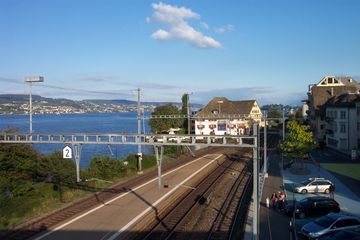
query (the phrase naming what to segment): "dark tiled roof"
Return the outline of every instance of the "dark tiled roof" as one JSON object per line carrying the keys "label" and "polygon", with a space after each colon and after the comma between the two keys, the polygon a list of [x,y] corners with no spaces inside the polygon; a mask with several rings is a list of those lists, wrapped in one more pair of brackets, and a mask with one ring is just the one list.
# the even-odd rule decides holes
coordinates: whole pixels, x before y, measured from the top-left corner
{"label": "dark tiled roof", "polygon": [[341,94],[343,95],[336,96],[329,99],[324,105],[324,107],[354,107],[356,103],[356,102],[360,100],[360,94]]}
{"label": "dark tiled roof", "polygon": [[[252,107],[256,101],[256,100],[233,101],[226,99],[228,98],[222,97],[215,97],[199,112],[195,116],[200,117],[205,116],[203,117],[212,116],[216,116],[216,114],[219,110],[219,104],[220,106],[220,114],[250,114],[251,112]],[[223,103],[219,103],[220,100]]]}
{"label": "dark tiled roof", "polygon": [[315,110],[321,108],[321,106],[327,102],[330,98],[341,95],[341,94],[350,93],[356,93],[359,91],[360,87],[358,84],[350,84],[352,85],[340,86],[313,86],[311,90],[310,101],[312,104]]}
{"label": "dark tiled roof", "polygon": [[251,111],[256,101],[254,100],[246,100],[242,101],[233,101],[233,103],[236,107],[239,112],[239,114],[250,114]]}
{"label": "dark tiled roof", "polygon": [[358,85],[358,83],[350,77],[348,76],[341,76],[337,77],[334,77],[345,85]]}

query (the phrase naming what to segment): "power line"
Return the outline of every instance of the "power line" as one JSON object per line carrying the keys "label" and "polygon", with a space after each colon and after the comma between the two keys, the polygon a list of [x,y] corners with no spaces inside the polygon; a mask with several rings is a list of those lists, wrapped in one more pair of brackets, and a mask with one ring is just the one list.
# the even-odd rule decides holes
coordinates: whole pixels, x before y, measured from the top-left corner
{"label": "power line", "polygon": [[[52,89],[69,91],[76,92],[80,92],[94,94],[117,95],[116,96],[120,95],[118,94],[128,95],[132,95],[128,93],[131,91],[134,89],[126,90],[112,90],[112,92],[102,91],[97,91],[81,89],[73,88],[63,87],[52,85],[42,84],[38,84],[37,87],[40,87]],[[16,84],[23,84],[25,85],[26,83],[16,79],[2,78],[0,78],[0,81],[4,82],[8,82]]]}

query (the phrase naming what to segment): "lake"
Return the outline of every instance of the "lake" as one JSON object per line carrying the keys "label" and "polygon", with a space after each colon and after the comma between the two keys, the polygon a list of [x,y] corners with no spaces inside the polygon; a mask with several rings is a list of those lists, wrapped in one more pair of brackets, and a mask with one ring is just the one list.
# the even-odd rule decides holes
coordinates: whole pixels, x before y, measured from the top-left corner
{"label": "lake", "polygon": [[[125,133],[132,134],[137,134],[137,112],[122,112],[120,113],[96,113],[74,114],[46,115],[33,115],[33,133],[98,133],[105,134],[110,133],[121,134]],[[120,159],[137,152],[137,145],[89,145],[85,144],[82,146],[81,159],[81,167],[84,168],[88,167],[90,161],[93,156],[101,155],[108,156],[116,159]],[[16,127],[20,129],[20,133],[29,133],[29,115],[0,115],[0,129],[4,129],[8,127]],[[34,144],[34,148],[42,153],[47,154],[57,150],[61,151],[65,144]],[[148,133],[152,132],[148,124],[148,118],[141,122],[142,132]],[[142,146],[142,151],[146,154],[153,153],[153,148],[149,146]],[[151,114],[149,113],[145,113],[145,117]]]}

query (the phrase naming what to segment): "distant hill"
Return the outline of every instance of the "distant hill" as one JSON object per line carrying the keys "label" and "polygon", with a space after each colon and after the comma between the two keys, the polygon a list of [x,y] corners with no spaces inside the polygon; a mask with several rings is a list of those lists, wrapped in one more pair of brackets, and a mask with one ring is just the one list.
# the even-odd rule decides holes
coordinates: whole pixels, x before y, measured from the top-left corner
{"label": "distant hill", "polygon": [[[136,101],[124,100],[119,100],[89,99],[77,101],[78,100],[48,98],[37,95],[32,95],[32,99],[35,113],[73,113],[96,112],[113,112],[132,111],[136,111],[137,103]],[[25,94],[0,94],[0,113],[5,114],[22,114],[28,112],[29,95]],[[141,102],[141,106],[147,111],[152,111],[157,106],[167,104],[168,102]],[[183,103],[179,103],[169,102],[180,109]],[[192,108],[201,108],[202,104],[191,104]]]}

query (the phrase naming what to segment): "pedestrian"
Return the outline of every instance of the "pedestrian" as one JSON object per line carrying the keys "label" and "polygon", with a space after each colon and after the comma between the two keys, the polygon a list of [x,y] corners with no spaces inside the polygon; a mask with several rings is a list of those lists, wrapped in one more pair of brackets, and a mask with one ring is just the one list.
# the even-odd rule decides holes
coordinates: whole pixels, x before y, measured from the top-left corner
{"label": "pedestrian", "polygon": [[285,209],[286,205],[286,197],[285,193],[281,192],[280,197],[280,209]]}
{"label": "pedestrian", "polygon": [[266,207],[269,208],[270,202],[270,200],[268,196],[266,199]]}
{"label": "pedestrian", "polygon": [[273,192],[270,199],[272,202],[272,207],[275,208],[277,207],[278,196],[276,192]]}

